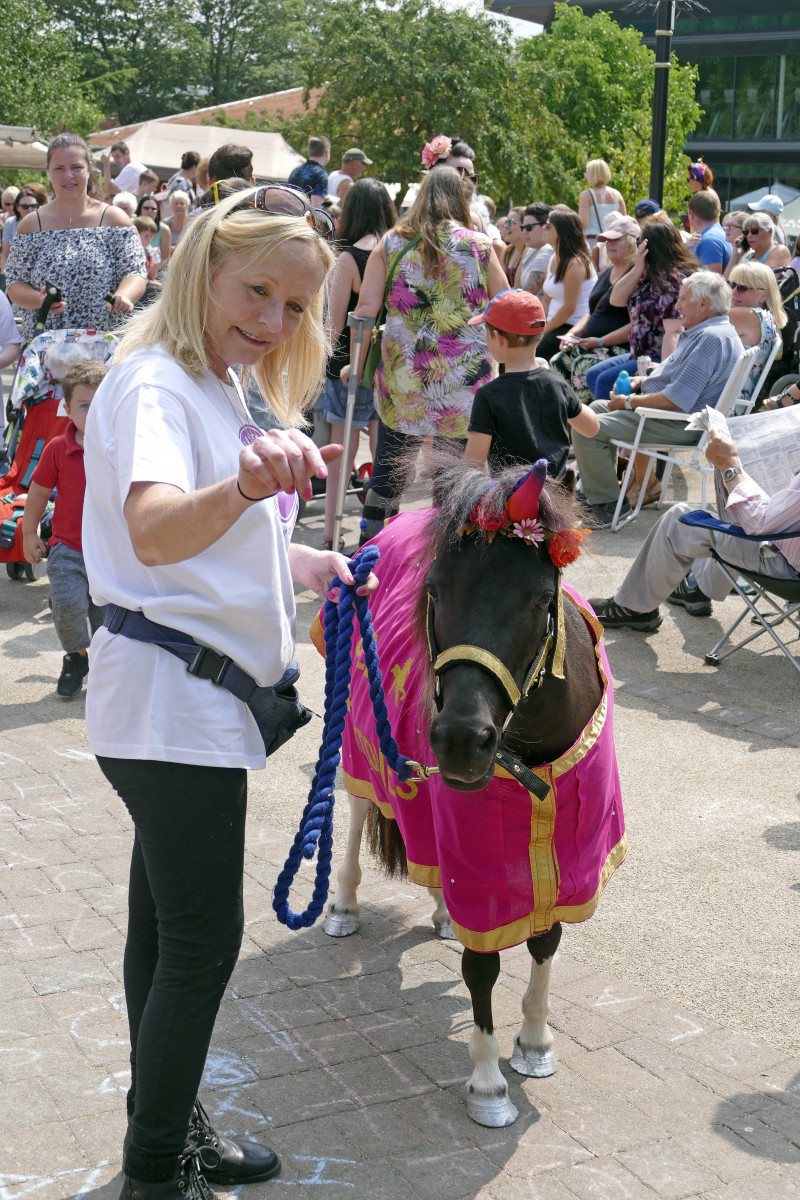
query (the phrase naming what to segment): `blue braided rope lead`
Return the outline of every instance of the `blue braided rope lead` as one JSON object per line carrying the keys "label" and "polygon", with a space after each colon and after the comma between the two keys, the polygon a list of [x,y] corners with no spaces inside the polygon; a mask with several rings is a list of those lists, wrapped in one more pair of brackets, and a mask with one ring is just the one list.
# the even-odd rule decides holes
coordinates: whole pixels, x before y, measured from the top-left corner
{"label": "blue braided rope lead", "polygon": [[[358,620],[379,744],[386,761],[402,783],[411,777],[413,769],[404,755],[400,753],[390,729],[368,597],[356,595],[356,589],[365,584],[380,554],[377,547],[368,545],[359,550],[348,564],[355,581],[352,585],[344,584],[337,576],[330,586],[339,588],[339,602],[325,600],[323,618],[326,660],[324,723],[322,741],[308,798],[289,854],[274,888],[273,906],[279,921],[294,930],[313,925],[323,911],[328,895],[332,860],[334,788],[349,698],[352,663],[352,632],[354,615]],[[306,912],[297,915],[289,908],[289,892],[303,858],[311,860],[316,852],[318,856],[313,894]]]}

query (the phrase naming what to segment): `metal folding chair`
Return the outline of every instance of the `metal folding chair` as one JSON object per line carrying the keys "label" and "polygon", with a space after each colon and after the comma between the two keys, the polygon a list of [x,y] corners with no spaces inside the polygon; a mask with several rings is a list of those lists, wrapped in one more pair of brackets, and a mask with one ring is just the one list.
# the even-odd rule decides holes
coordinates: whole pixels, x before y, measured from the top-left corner
{"label": "metal folding chair", "polygon": [[[695,444],[677,443],[647,444],[647,422],[670,420],[685,428],[690,415],[684,412],[640,407],[634,411],[639,420],[632,440],[612,438],[612,444],[629,452],[629,462],[621,484],[620,491],[611,527],[615,533],[638,516],[644,501],[647,485],[656,462],[662,460],[666,465],[658,507],[662,507],[672,465],[677,464],[701,473],[701,506],[706,505],[706,482],[713,474],[713,469],[703,463],[703,451],[709,435],[704,432]],[[744,352],[736,362],[714,408],[726,416],[738,398],[757,348],[753,347]],[[638,501],[630,513],[623,516],[621,512],[627,489],[633,476],[636,454],[642,452],[649,457]],[[690,451],[691,456],[688,461],[677,456]]]}
{"label": "metal folding chair", "polygon": [[[776,632],[777,627],[787,622],[793,632],[788,641],[800,641],[800,573],[797,579],[780,579],[759,573],[728,562],[712,549],[711,554],[729,579],[733,588],[744,602],[744,608],[735,621],[706,655],[705,662],[716,667],[721,661],[763,635],[767,632],[793,666],[800,672],[800,646],[795,654]],[[781,541],[800,537],[800,531],[782,531],[765,535],[748,535],[739,527],[713,517],[705,511],[695,511],[683,515],[680,519],[684,524],[710,529],[752,542]],[[732,644],[724,652],[719,653],[748,615],[759,628],[742,640]],[[742,585],[742,579],[753,589],[752,595]]]}

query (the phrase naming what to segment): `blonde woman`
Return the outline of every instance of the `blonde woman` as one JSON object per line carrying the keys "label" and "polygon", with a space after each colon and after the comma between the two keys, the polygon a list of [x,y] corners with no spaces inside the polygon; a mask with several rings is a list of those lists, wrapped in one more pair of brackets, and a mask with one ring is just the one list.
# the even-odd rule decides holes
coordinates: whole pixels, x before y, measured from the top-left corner
{"label": "blonde woman", "polygon": [[729,320],[736,329],[745,348],[759,346],[740,394],[742,400],[749,400],[760,377],[781,329],[786,325],[787,320],[774,272],[764,264],[750,261],[733,268],[729,280],[733,292]]}
{"label": "blonde woman", "polygon": [[598,267],[598,252],[596,248],[596,239],[604,231],[604,217],[615,212],[625,216],[627,211],[623,197],[619,191],[609,186],[611,171],[604,159],[598,159],[587,162],[585,177],[588,187],[580,193],[578,213],[595,266]]}
{"label": "blonde woman", "polygon": [[[269,1179],[280,1170],[277,1155],[264,1145],[218,1137],[196,1098],[217,1011],[243,936],[242,881],[247,769],[263,769],[267,754],[303,721],[293,686],[294,580],[323,594],[332,575],[350,578],[343,556],[289,544],[299,494],[311,496],[311,475],[322,477],[341,446],[318,449],[300,430],[302,408],[316,395],[328,347],[323,322],[323,286],[333,263],[330,222],[293,189],[271,186],[234,194],[192,221],[172,259],[160,302],[136,315],[126,328],[111,371],[95,395],[85,433],[86,490],[83,541],[92,597],[110,606],[107,623],[93,638],[87,708],[88,736],[103,772],[123,800],[134,822],[125,977],[132,1063],[122,1200],[181,1200],[214,1194],[197,1188],[196,1175],[227,1185]],[[239,387],[232,385],[232,364],[244,365],[285,426],[265,434],[253,428]],[[268,716],[250,693],[256,685]]]}

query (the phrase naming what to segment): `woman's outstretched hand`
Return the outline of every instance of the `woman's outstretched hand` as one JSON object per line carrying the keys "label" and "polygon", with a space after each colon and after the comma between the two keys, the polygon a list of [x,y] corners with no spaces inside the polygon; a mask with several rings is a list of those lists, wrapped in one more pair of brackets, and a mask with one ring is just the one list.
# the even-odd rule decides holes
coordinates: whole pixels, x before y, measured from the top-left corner
{"label": "woman's outstretched hand", "polygon": [[297,492],[305,501],[312,498],[311,477],[327,478],[327,464],[340,456],[343,451],[343,446],[335,443],[320,448],[306,435],[295,429],[283,430],[277,429],[268,432],[240,452],[238,481],[240,492],[252,500],[262,499],[282,491],[289,493]]}

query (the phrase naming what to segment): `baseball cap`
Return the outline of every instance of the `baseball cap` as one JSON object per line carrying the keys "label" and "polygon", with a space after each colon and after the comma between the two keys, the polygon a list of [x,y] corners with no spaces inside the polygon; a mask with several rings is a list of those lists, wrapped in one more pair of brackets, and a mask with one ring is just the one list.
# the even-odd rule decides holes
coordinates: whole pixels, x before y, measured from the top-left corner
{"label": "baseball cap", "polygon": [[780,197],[775,194],[766,194],[758,201],[748,203],[747,207],[752,211],[765,211],[778,216],[783,210],[784,204]]}
{"label": "baseball cap", "polygon": [[641,231],[638,223],[634,218],[627,216],[617,215],[609,227],[597,236],[597,241],[603,241],[614,240],[627,235],[638,239],[641,235]]}
{"label": "baseball cap", "polygon": [[488,321],[497,329],[506,333],[530,336],[542,331],[546,323],[546,317],[541,301],[531,293],[521,289],[507,289],[497,294],[489,303],[483,314],[471,318],[467,323],[471,326]]}
{"label": "baseball cap", "polygon": [[349,161],[358,160],[367,165],[373,165],[373,160],[369,159],[363,150],[356,147],[354,147],[345,151],[342,157],[342,161]]}
{"label": "baseball cap", "polygon": [[651,198],[644,198],[635,204],[634,211],[636,217],[641,217],[650,216],[660,211],[661,205],[655,200]]}

